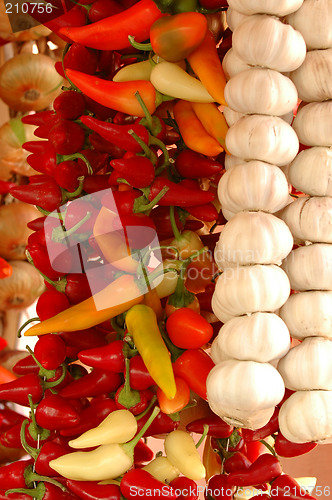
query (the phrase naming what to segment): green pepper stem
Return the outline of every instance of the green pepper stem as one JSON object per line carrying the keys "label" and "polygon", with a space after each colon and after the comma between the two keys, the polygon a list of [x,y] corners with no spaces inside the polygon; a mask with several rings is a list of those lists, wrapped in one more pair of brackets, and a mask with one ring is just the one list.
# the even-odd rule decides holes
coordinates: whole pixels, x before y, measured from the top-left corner
{"label": "green pepper stem", "polygon": [[22,424],[20,431],[20,437],[22,446],[27,453],[28,454],[35,460],[37,459],[40,450],[34,448],[27,443],[25,435],[25,430],[28,424],[29,424],[29,420],[25,419]]}
{"label": "green pepper stem", "polygon": [[203,432],[199,440],[196,444],[196,448],[198,448],[200,446],[207,435],[209,430],[209,426],[206,424],[204,424],[203,428]]}
{"label": "green pepper stem", "polygon": [[144,411],[143,411],[139,414],[135,416],[136,420],[138,420],[144,417],[149,411],[157,400],[157,396],[155,394],[151,399],[148,405],[145,409]]}
{"label": "green pepper stem", "polygon": [[52,241],[56,242],[60,242],[73,234],[91,217],[92,213],[88,211],[85,216],[69,229],[68,230],[64,230],[61,226],[58,227],[53,229],[52,234]]}
{"label": "green pepper stem", "polygon": [[146,143],[131,129],[128,132],[136,141],[141,147],[145,155],[149,158],[151,162],[155,165],[157,161],[157,157],[156,156]]}
{"label": "green pepper stem", "polygon": [[172,204],[172,206],[170,206],[170,220],[173,233],[174,237],[177,241],[180,240],[181,236],[181,234],[177,226],[175,218],[175,214],[174,212],[175,208]]}
{"label": "green pepper stem", "polygon": [[126,370],[125,375],[125,379],[124,388],[120,392],[118,399],[119,403],[127,408],[130,408],[140,402],[140,396],[139,392],[131,389],[130,382],[130,362],[129,358],[125,358],[125,368]]}
{"label": "green pepper stem", "polygon": [[141,203],[140,205],[135,208],[135,201],[134,204],[134,213],[138,213],[150,211],[160,200],[166,193],[169,189],[169,187],[168,186],[164,186],[160,192],[153,199],[150,203],[145,204]]}
{"label": "green pepper stem", "polygon": [[135,37],[131,35],[129,35],[128,38],[131,45],[135,48],[139,50],[145,51],[149,51],[153,50],[152,47],[151,43],[140,43],[135,41]]}
{"label": "green pepper stem", "polygon": [[134,94],[140,105],[144,113],[145,117],[147,121],[147,127],[150,131],[151,133],[153,125],[151,113],[150,113],[139,92],[140,91],[136,91],[135,94]]}
{"label": "green pepper stem", "polygon": [[69,200],[76,197],[80,196],[83,190],[83,185],[85,177],[83,176],[81,176],[77,178],[79,182],[79,185],[75,191],[71,192],[62,189],[62,192],[64,197],[64,201]]}
{"label": "green pepper stem", "polygon": [[[62,279],[61,279],[57,282],[55,282],[48,277],[44,274],[38,269],[36,267],[34,263],[28,250],[25,251],[28,262],[36,268],[45,281],[53,286],[58,291],[64,293],[66,288],[67,282],[66,278]],[[40,320],[39,318],[33,318],[29,320],[20,328],[18,333],[21,334],[21,332],[26,325],[35,320],[41,321]],[[19,337],[22,335],[18,335]]]}
{"label": "green pepper stem", "polygon": [[68,161],[76,159],[80,159],[86,164],[88,172],[91,176],[93,174],[93,170],[91,165],[88,159],[81,153],[73,153],[75,154],[65,155],[59,155],[61,161]]}
{"label": "green pepper stem", "polygon": [[36,321],[40,321],[39,317],[34,317],[29,319],[18,329],[17,336],[18,338],[22,338],[21,337],[22,332],[26,326],[31,323]]}
{"label": "green pepper stem", "polygon": [[60,365],[62,368],[62,373],[60,377],[56,380],[52,382],[47,381],[43,382],[44,388],[47,389],[54,387],[55,387],[58,385],[63,381],[65,377],[67,372],[67,368],[65,363],[63,363]]}
{"label": "green pepper stem", "polygon": [[146,422],[141,429],[132,440],[128,442],[121,445],[121,446],[127,455],[131,457],[133,456],[134,450],[135,447],[151,424],[160,412],[160,408],[159,407],[155,407],[152,413]]}
{"label": "green pepper stem", "polygon": [[170,163],[170,159],[168,151],[165,145],[161,140],[156,137],[152,136],[150,136],[149,144],[157,145],[162,151],[164,155],[164,160],[162,164],[156,171],[156,175],[157,175],[163,171],[169,164]]}
{"label": "green pepper stem", "polygon": [[29,353],[33,358],[35,362],[39,367],[40,368],[39,375],[41,376],[45,376],[47,379],[55,376],[55,370],[49,370],[43,367],[41,363],[36,358],[34,353],[30,347],[30,346],[27,345],[26,348]]}
{"label": "green pepper stem", "polygon": [[276,458],[278,458],[276,452],[272,446],[263,439],[259,441],[273,454]]}

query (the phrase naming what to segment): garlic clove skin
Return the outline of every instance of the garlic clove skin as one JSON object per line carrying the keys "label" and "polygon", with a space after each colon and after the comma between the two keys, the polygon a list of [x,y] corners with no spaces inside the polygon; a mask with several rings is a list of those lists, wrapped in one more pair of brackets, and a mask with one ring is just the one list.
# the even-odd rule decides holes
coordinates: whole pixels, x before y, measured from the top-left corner
{"label": "garlic clove skin", "polygon": [[284,384],[282,378],[276,369],[268,363],[258,363],[254,361],[248,361],[228,360],[216,365],[209,374],[207,380],[207,391],[208,401],[211,408],[215,413],[228,422],[232,419],[235,425],[243,427],[257,423],[259,412],[264,411],[262,418],[271,417],[271,407],[273,412],[274,406],[280,402],[284,394]]}
{"label": "garlic clove skin", "polygon": [[287,23],[293,26],[296,30],[300,31],[305,41],[308,51],[315,49],[323,49],[332,47],[332,33],[331,29],[332,21],[332,12],[330,0],[305,0],[301,7],[297,11],[290,14],[285,19]]}
{"label": "garlic clove skin", "polygon": [[249,160],[258,160],[280,166],[285,166],[293,160],[298,152],[299,146],[299,141],[294,129],[280,117],[254,114],[241,118],[233,125],[229,129],[226,136],[226,148],[230,154]]}
{"label": "garlic clove skin", "polygon": [[221,178],[218,184],[218,195],[222,208],[234,213],[240,212],[243,210],[265,211],[271,213],[277,212],[287,205],[289,201],[289,192],[288,183],[285,174],[276,166],[259,161],[252,161],[230,167]]}
{"label": "garlic clove skin", "polygon": [[288,389],[296,391],[311,390],[323,390],[332,391],[332,340],[320,337],[308,337],[301,343],[293,348],[279,361],[277,369],[283,378],[285,385]]}
{"label": "garlic clove skin", "polygon": [[236,123],[239,119],[244,117],[246,115],[245,114],[234,110],[227,106],[224,106],[223,110],[223,114],[228,126],[230,127]]}
{"label": "garlic clove skin", "polygon": [[296,11],[302,6],[303,0],[228,0],[229,6],[246,15],[261,14],[267,14],[282,17],[286,15]]}
{"label": "garlic clove skin", "polygon": [[250,360],[258,362],[265,363],[283,357],[290,350],[290,336],[287,327],[280,317],[273,313],[268,313],[259,312],[246,316],[236,317],[225,323],[221,328],[211,347],[211,357],[216,364],[226,359]]}
{"label": "garlic clove skin", "polygon": [[290,78],[294,83],[298,91],[299,97],[302,101],[309,102],[323,101],[332,99],[332,48],[322,50],[314,50],[307,53],[305,60],[301,66],[295,71],[290,73]]}
{"label": "garlic clove skin", "polygon": [[332,243],[332,197],[300,197],[285,207],[278,215],[288,226],[295,240],[299,242],[311,242]]}
{"label": "garlic clove skin", "polygon": [[279,313],[281,318],[286,324],[292,337],[301,340],[308,337],[324,337],[332,339],[332,291],[308,291],[299,293],[292,294],[281,308]]}
{"label": "garlic clove skin", "polygon": [[289,166],[287,174],[290,183],[299,190],[311,196],[332,196],[332,149],[327,147],[311,147],[300,152]]}
{"label": "garlic clove skin", "polygon": [[261,264],[275,264],[280,265],[282,261],[291,252],[293,245],[293,238],[291,233],[286,224],[278,218],[268,213],[258,211],[256,212],[244,211],[236,214],[232,219],[224,228],[215,247],[214,256],[217,265],[221,269],[238,265]]}
{"label": "garlic clove skin", "polygon": [[300,247],[292,251],[284,261],[281,268],[286,272],[289,278],[292,289],[297,291],[314,290],[332,290],[332,244],[316,243]]}
{"label": "garlic clove skin", "polygon": [[281,72],[286,72],[296,70],[303,62],[306,55],[306,44],[300,32],[293,29],[292,26],[284,24],[276,17],[260,14],[249,16],[249,17],[238,25],[233,34],[232,41],[232,45],[234,50],[239,57],[249,65],[266,67]]}
{"label": "garlic clove skin", "polygon": [[233,47],[227,51],[222,61],[222,67],[227,81],[228,80],[237,74],[245,70],[250,68],[251,66],[244,61],[234,50]]}
{"label": "garlic clove skin", "polygon": [[229,28],[233,33],[234,31],[239,24],[248,17],[247,15],[241,12],[230,6],[228,1],[228,8],[226,14],[226,21]]}
{"label": "garlic clove skin", "polygon": [[314,102],[302,105],[299,108],[293,122],[293,127],[301,143],[308,146],[332,146],[332,100],[328,101],[322,102]]}
{"label": "garlic clove skin", "polygon": [[327,391],[316,390],[312,391],[298,391],[291,395],[282,405],[279,414],[279,424],[281,433],[291,442],[298,443],[316,442],[319,444],[325,444],[332,443],[332,421],[330,417],[332,413],[332,391]]}
{"label": "garlic clove skin", "polygon": [[265,68],[251,68],[232,77],[227,83],[224,92],[226,103],[231,109],[240,113],[251,114],[258,114],[280,116],[284,115],[292,111],[296,107],[298,98],[297,90],[293,82],[287,77],[277,71]]}
{"label": "garlic clove skin", "polygon": [[233,155],[227,154],[225,155],[224,164],[225,170],[227,170],[231,168],[232,166],[241,164],[246,163],[246,161],[239,157]]}
{"label": "garlic clove skin", "polygon": [[228,268],[219,276],[212,300],[212,308],[215,315],[224,323],[234,317],[261,311],[266,312],[274,312],[280,308],[286,301],[290,292],[290,287],[289,280],[286,274],[280,267],[273,265],[257,265],[248,266],[239,266],[235,268]]}

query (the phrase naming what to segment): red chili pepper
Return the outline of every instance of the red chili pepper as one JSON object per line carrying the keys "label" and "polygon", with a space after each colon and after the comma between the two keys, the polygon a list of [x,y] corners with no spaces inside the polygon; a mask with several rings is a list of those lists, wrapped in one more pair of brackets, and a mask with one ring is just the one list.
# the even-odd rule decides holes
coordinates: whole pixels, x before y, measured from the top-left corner
{"label": "red chili pepper", "polygon": [[121,374],[124,370],[125,364],[124,348],[127,344],[121,340],[117,340],[104,346],[94,348],[79,352],[78,357],[82,363],[88,366],[99,368],[116,372]]}
{"label": "red chili pepper", "polygon": [[51,20],[45,19],[44,20],[44,24],[53,32],[57,34],[61,38],[67,42],[69,42],[69,39],[60,34],[59,30],[64,27],[75,27],[84,26],[86,23],[86,15],[83,9],[78,6],[75,6],[60,16],[58,16]]}
{"label": "red chili pepper", "polygon": [[28,374],[10,382],[0,384],[0,400],[8,401],[24,406],[29,406],[29,402],[28,395],[30,394],[32,398],[32,402],[35,404],[39,402],[43,395],[43,389],[42,385],[41,380],[38,375],[34,374]]}
{"label": "red chili pepper", "polygon": [[148,158],[141,156],[135,156],[131,158],[115,159],[110,162],[111,165],[120,176],[124,178],[132,187],[137,188],[143,188],[149,186],[152,182],[155,176],[155,172],[153,164]]}
{"label": "red chili pepper", "polygon": [[95,0],[92,4],[89,10],[88,15],[89,20],[94,23],[123,11],[124,9],[114,0]]}
{"label": "red chili pepper", "polygon": [[54,370],[60,366],[65,360],[66,356],[66,345],[62,338],[59,335],[51,334],[40,337],[35,345],[34,350],[34,354],[36,358],[41,364],[44,368],[50,370]]}
{"label": "red chili pepper", "polygon": [[50,279],[56,279],[66,274],[65,272],[60,272],[56,271],[52,268],[48,254],[45,247],[40,244],[35,243],[32,245],[28,245],[26,249],[31,257],[32,260],[36,268]]}
{"label": "red chili pepper", "polygon": [[122,158],[126,151],[115,144],[111,143],[107,141],[97,133],[95,131],[89,135],[89,141],[92,146],[100,153],[109,154],[113,158]]}
{"label": "red chili pepper", "polygon": [[[39,500],[74,500],[78,498],[77,496],[69,492],[65,491],[59,487],[51,483],[47,482],[39,482],[35,488],[31,489],[19,489],[17,493],[23,493],[30,496],[26,497],[31,500],[31,497],[36,498]],[[11,498],[10,494],[8,498]],[[12,490],[8,490],[9,492]]]}
{"label": "red chili pepper", "polygon": [[233,500],[233,495],[235,488],[228,484],[226,475],[217,474],[213,476],[209,479],[207,487],[204,493],[204,499],[209,500],[211,496],[214,500]]}
{"label": "red chili pepper", "polygon": [[291,442],[284,437],[280,431],[279,431],[275,440],[275,445],[274,443],[275,450],[278,455],[282,457],[295,457],[307,453],[316,447],[317,443],[313,442],[307,443],[295,443]]}
{"label": "red chili pepper", "polygon": [[153,385],[155,385],[155,382],[148,371],[141,356],[138,355],[131,358],[129,363],[130,383],[131,388],[137,390],[143,390],[147,389]]}
{"label": "red chili pepper", "polygon": [[[223,59],[225,55],[232,46],[232,32],[228,27],[223,34],[223,38],[217,49],[220,60],[222,60]],[[211,1],[210,0],[207,0],[207,1]],[[211,0],[212,1],[214,1],[215,0]]]}
{"label": "red chili pepper", "polygon": [[214,197],[213,193],[207,191],[203,191],[199,189],[189,189],[162,177],[157,177],[152,184],[150,188],[149,200],[152,201],[166,185],[169,189],[159,201],[158,204],[164,206],[172,206],[187,207],[204,204],[213,201]]}
{"label": "red chili pepper", "polygon": [[245,469],[247,469],[251,466],[251,462],[244,454],[239,451],[237,451],[227,458],[225,460],[223,464],[224,470],[225,472],[229,473]]}
{"label": "red chili pepper", "polygon": [[27,227],[32,230],[35,231],[36,231],[40,230],[44,228],[44,223],[46,219],[46,216],[41,216],[43,217],[39,217],[27,223]]}
{"label": "red chili pepper", "polygon": [[22,123],[32,125],[38,126],[46,124],[48,124],[57,117],[53,110],[48,110],[46,111],[41,111],[31,114],[26,115],[21,118]]}
{"label": "red chili pepper", "polygon": [[6,492],[6,490],[0,490],[0,500],[8,500],[8,498],[12,500],[31,500],[31,496],[26,494],[20,493],[11,493],[7,495]]}
{"label": "red chili pepper", "polygon": [[43,398],[38,405],[35,412],[36,421],[38,425],[45,429],[52,430],[58,430],[73,427],[79,423],[80,417],[78,413],[70,403],[70,402],[60,396],[61,395],[51,393]]}
{"label": "red chili pepper", "polygon": [[279,412],[279,408],[275,408],[275,410],[271,418],[267,424],[261,428],[255,430],[245,429],[242,430],[242,435],[246,442],[253,441],[259,441],[266,438],[266,437],[278,432],[279,428],[278,418]]}
{"label": "red chili pepper", "polygon": [[104,393],[109,393],[117,390],[121,383],[121,378],[117,373],[96,368],[93,371],[72,382],[62,389],[59,394],[66,399],[71,399],[97,396]]}
{"label": "red chili pepper", "polygon": [[69,155],[75,153],[83,148],[85,140],[85,134],[83,128],[78,124],[72,121],[68,120],[62,120],[54,125],[51,129],[49,133],[48,138],[57,153],[63,155]]}
{"label": "red chili pepper", "polygon": [[74,192],[78,188],[79,184],[79,177],[83,177],[88,174],[86,165],[78,162],[72,161],[63,161],[57,165],[54,175],[56,183],[62,188],[70,192]]}
{"label": "red chili pepper", "polygon": [[109,182],[109,175],[101,175],[95,174],[97,175],[90,175],[85,178],[83,184],[83,191],[88,194],[92,194],[92,193],[108,189],[110,189]]}
{"label": "red chili pepper", "polygon": [[128,9],[98,22],[81,28],[64,28],[60,30],[60,34],[65,36],[88,47],[103,50],[120,50],[131,46],[127,36],[134,36],[137,42],[141,42],[149,38],[150,27],[154,21],[163,16],[155,3],[151,0],[140,0],[139,2]]}
{"label": "red chili pepper", "polygon": [[205,345],[211,338],[213,333],[213,329],[210,323],[205,318],[195,311],[187,307],[181,307],[169,316],[166,323],[166,329],[169,337],[174,345],[183,349],[197,349]]}
{"label": "red chili pepper", "polygon": [[214,414],[212,414],[204,418],[198,419],[191,422],[186,426],[187,431],[196,433],[203,434],[204,430],[204,425],[209,425],[208,435],[217,438],[226,438],[230,436],[233,432],[234,428],[225,422],[218,416]]}
{"label": "red chili pepper", "polygon": [[32,154],[27,157],[27,163],[35,170],[39,172],[44,173],[51,176],[55,176],[57,166],[57,162],[56,153],[54,148],[51,144],[46,141],[42,141],[47,143],[47,147],[43,152],[39,154],[35,153]]}
{"label": "red chili pepper", "polygon": [[59,332],[60,335],[66,344],[66,345],[74,347],[78,349],[78,352],[88,349],[97,348],[107,345],[107,342],[105,338],[105,334],[99,331],[94,328],[89,329],[71,332]]}
{"label": "red chili pepper", "polygon": [[147,407],[149,403],[153,396],[153,394],[150,390],[140,391],[132,390],[131,388],[127,389],[125,384],[120,386],[115,395],[115,402],[118,409],[127,409],[135,415],[138,415],[144,411]]}
{"label": "red chili pepper", "polygon": [[39,138],[46,139],[48,139],[50,130],[52,129],[52,127],[59,123],[62,119],[55,114],[54,114],[53,118],[47,123],[41,125],[37,127],[34,131],[34,135]]}
{"label": "red chili pepper", "polygon": [[81,71],[85,74],[92,75],[96,72],[98,64],[98,54],[94,51],[87,48],[83,45],[79,43],[73,43],[68,50],[64,56],[63,64],[67,74],[68,69],[73,70]]}
{"label": "red chili pepper", "polygon": [[23,202],[35,205],[36,201],[41,208],[47,211],[51,212],[57,209],[62,204],[62,195],[61,190],[50,176],[49,179],[37,184],[31,182],[27,185],[16,186],[10,189],[10,193],[13,197]]}
{"label": "red chili pepper", "polygon": [[278,458],[270,454],[265,453],[265,454],[259,456],[255,462],[248,468],[232,472],[227,477],[227,482],[229,485],[242,486],[249,486],[271,481],[279,476],[282,472],[282,468]]}
{"label": "red chili pepper", "polygon": [[106,123],[89,116],[82,116],[81,119],[82,123],[99,134],[102,137],[106,140],[113,143],[127,151],[130,151],[134,153],[138,153],[142,152],[142,148],[134,138],[128,133],[132,130],[147,146],[149,142],[149,133],[145,127],[139,124],[127,125],[117,125],[110,123]]}
{"label": "red chili pepper", "polygon": [[250,442],[245,442],[243,447],[244,448],[240,450],[248,457],[251,462],[255,462],[259,456],[265,453],[266,452],[266,448],[264,444],[262,442],[258,441],[248,441]]}
{"label": "red chili pepper", "polygon": [[13,270],[11,264],[1,257],[0,258],[0,279],[4,279],[10,277],[12,274]]}
{"label": "red chili pepper", "polygon": [[221,172],[223,168],[223,165],[217,161],[196,152],[189,149],[183,149],[178,155],[175,160],[175,166],[178,172],[182,177],[190,179],[197,179],[205,177],[211,177]]}
{"label": "red chili pepper", "polygon": [[170,486],[175,490],[178,495],[177,500],[198,500],[198,487],[195,481],[184,476],[180,476],[170,481]]}
{"label": "red chili pepper", "polygon": [[[154,221],[157,231],[158,237],[162,240],[173,237],[174,235],[171,223],[170,210],[168,206],[162,206],[158,205],[157,207],[154,207],[150,214],[151,219]],[[183,230],[184,226],[182,219],[181,220],[177,210],[174,210],[174,214],[175,222],[177,227],[180,232]]]}
{"label": "red chili pepper", "polygon": [[290,476],[286,474],[282,474],[273,481],[271,485],[271,489],[269,493],[271,498],[288,498],[291,500],[297,500],[301,499],[310,500],[315,500],[315,498],[307,493],[305,489],[298,484],[297,481]]}
{"label": "red chili pepper", "polygon": [[40,367],[38,365],[34,359],[32,355],[28,355],[17,362],[12,369],[15,374],[20,375],[27,375],[32,373],[39,374]]}
{"label": "red chili pepper", "polygon": [[24,488],[30,484],[28,479],[29,473],[31,469],[27,467],[32,464],[34,460],[28,459],[30,460],[19,460],[9,464],[0,467],[0,481],[1,487],[5,490],[12,488]]}
{"label": "red chili pepper", "polygon": [[[21,430],[24,425],[24,421],[23,423],[17,424],[10,429],[4,433],[0,435],[0,441],[3,446],[10,448],[23,449],[21,437],[22,433]],[[29,426],[25,424],[25,441],[31,446],[38,446],[37,435],[35,440],[29,431],[29,428],[32,432],[32,428],[30,428],[30,425],[33,425],[31,420],[28,420]],[[42,434],[39,435],[39,442],[42,443],[52,438],[49,431],[42,430]]]}
{"label": "red chili pepper", "polygon": [[70,305],[69,301],[65,294],[61,293],[56,290],[47,290],[40,296],[37,302],[36,309],[38,317],[42,321],[54,316],[60,312],[68,308]]}
{"label": "red chili pepper", "polygon": [[[108,167],[109,154],[105,153],[101,153],[94,149],[82,149],[79,153],[85,157],[89,162],[92,168],[93,173],[97,173]],[[78,158],[78,164],[86,167],[86,163],[80,158]]]}
{"label": "red chili pepper", "polygon": [[121,500],[121,494],[120,487],[115,484],[99,484],[98,482],[86,481],[78,481],[66,479],[66,484],[67,488],[78,497],[83,500]]}
{"label": "red chili pepper", "polygon": [[217,220],[218,216],[218,212],[216,208],[213,204],[214,203],[208,203],[204,204],[191,207],[187,207],[186,209],[188,213],[201,221],[208,222],[212,222]]}
{"label": "red chili pepper", "polygon": [[148,500],[151,496],[151,492],[154,492],[154,496],[160,498],[167,498],[171,500],[175,500],[178,497],[172,487],[156,479],[148,472],[142,469],[132,469],[123,476],[121,480],[120,487],[122,495],[128,500],[133,500],[138,495],[143,500]]}
{"label": "red chili pepper", "polygon": [[[179,421],[172,420],[172,418],[161,411],[154,420],[150,426],[144,434],[143,437],[147,437],[152,436],[169,433],[176,429],[179,425]],[[147,414],[142,417],[137,421],[138,425],[138,431],[141,429],[148,419],[152,412],[151,409]]]}
{"label": "red chili pepper", "polygon": [[56,97],[53,103],[53,107],[56,113],[60,118],[70,120],[74,120],[80,117],[84,113],[85,109],[85,100],[83,94],[73,90],[69,90],[64,92],[63,92]]}
{"label": "red chili pepper", "polygon": [[25,419],[26,418],[25,416],[18,413],[17,412],[6,407],[5,407],[1,409],[0,410],[0,433],[4,432],[14,426],[14,425],[22,423]]}
{"label": "red chili pepper", "polygon": [[61,445],[54,440],[46,442],[42,445],[40,449],[31,447],[26,443],[24,443],[25,448],[34,459],[35,472],[40,475],[53,477],[55,471],[49,466],[49,462],[52,460],[69,453],[73,450],[68,446],[63,444]]}
{"label": "red chili pepper", "polygon": [[99,425],[109,414],[117,409],[116,405],[113,399],[106,397],[108,398],[99,399],[97,398],[91,401],[91,406],[83,410],[80,416],[80,421],[78,425],[69,429],[64,429],[60,431],[61,436],[77,436]]}
{"label": "red chili pepper", "polygon": [[[113,197],[116,204],[119,215],[126,215],[134,213],[135,201],[136,199],[141,197],[142,193],[137,190],[131,189],[126,191],[113,191]],[[102,204],[108,208],[112,209],[114,206],[113,201],[109,195],[105,195],[102,200]]]}
{"label": "red chili pepper", "polygon": [[136,466],[145,464],[146,462],[150,462],[154,457],[154,453],[152,449],[145,443],[143,439],[141,439],[137,444],[135,447],[134,452],[134,463]]}
{"label": "red chili pepper", "polygon": [[206,379],[214,364],[209,355],[204,351],[200,349],[189,349],[182,353],[173,364],[174,374],[184,379],[188,384],[191,390],[207,401],[206,386]]}
{"label": "red chili pepper", "polygon": [[10,190],[12,188],[16,186],[16,184],[11,182],[7,182],[2,180],[0,180],[0,194],[7,194]]}

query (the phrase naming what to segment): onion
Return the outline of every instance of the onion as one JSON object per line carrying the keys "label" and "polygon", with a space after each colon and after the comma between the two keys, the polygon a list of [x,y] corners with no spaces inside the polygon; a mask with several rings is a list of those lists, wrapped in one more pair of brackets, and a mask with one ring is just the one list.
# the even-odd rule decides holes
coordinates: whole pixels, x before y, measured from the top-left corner
{"label": "onion", "polygon": [[27,141],[40,140],[33,133],[36,128],[35,126],[23,124],[18,117],[7,122],[0,127],[0,179],[5,181],[10,179],[14,172],[27,177],[32,175],[39,174],[27,163],[26,158],[30,153],[22,149],[22,144]]}
{"label": "onion", "polygon": [[0,280],[0,310],[4,311],[10,309],[24,309],[31,305],[41,294],[44,290],[44,281],[37,269],[27,262],[23,261],[9,261],[14,271],[10,277]]}
{"label": "onion", "polygon": [[33,110],[38,111],[43,109],[49,106],[61,90],[63,79],[56,71],[54,67],[54,60],[47,56],[42,54],[35,54],[23,53],[15,56],[7,61],[0,69],[0,96],[9,107],[17,111],[29,111]]}
{"label": "onion", "polygon": [[29,204],[18,202],[0,206],[0,256],[6,259],[19,260],[25,260],[25,250],[28,237],[33,231],[27,227],[27,223],[36,218],[40,215],[37,209],[33,206]]}

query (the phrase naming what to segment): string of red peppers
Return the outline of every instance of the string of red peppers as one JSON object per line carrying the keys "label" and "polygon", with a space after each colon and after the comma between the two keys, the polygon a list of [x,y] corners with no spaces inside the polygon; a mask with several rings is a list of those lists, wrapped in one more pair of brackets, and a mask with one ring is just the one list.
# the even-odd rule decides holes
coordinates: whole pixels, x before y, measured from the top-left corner
{"label": "string of red peppers", "polygon": [[[140,498],[150,498],[152,488],[162,497],[197,500],[198,492],[196,482],[179,471],[165,483],[142,468],[153,460],[153,453],[144,440],[149,436],[170,434],[182,425],[181,414],[206,399],[206,377],[214,365],[206,350],[220,324],[211,325],[200,312],[212,313],[211,300],[216,269],[208,249],[213,243],[214,234],[199,237],[196,231],[206,225],[218,224],[223,220],[214,204],[214,189],[223,170],[222,148],[212,135],[220,132],[220,124],[212,125],[215,110],[207,107],[205,119],[211,121],[212,130],[202,135],[202,126],[192,108],[178,106],[175,113],[177,122],[170,118],[168,104],[155,110],[162,99],[149,82],[112,83],[112,75],[124,65],[139,61],[144,54],[129,47],[128,34],[140,43],[149,38],[151,24],[165,15],[152,0],[129,1],[96,0],[92,3],[83,1],[65,14],[49,23],[50,28],[70,42],[58,71],[68,78],[70,86],[55,99],[53,111],[46,111],[23,117],[22,122],[37,126],[35,135],[41,139],[22,145],[30,154],[27,161],[39,174],[29,177],[29,184],[5,186],[15,198],[38,206],[42,216],[28,224],[33,231],[28,241],[27,254],[30,261],[44,275],[46,289],[37,302],[38,324],[30,330],[40,335],[35,348],[13,368],[18,379],[0,385],[0,442],[4,447],[24,449],[31,459],[11,463],[0,468],[0,498],[59,500],[132,499],[138,489]],[[266,427],[254,431],[235,429],[213,414],[205,404],[200,419],[192,415],[185,431],[208,436],[204,453],[208,483],[204,493],[207,500],[231,499],[237,487],[254,486],[262,491],[260,498],[310,498],[290,476],[283,473],[277,456],[299,456],[316,446],[291,444],[279,433],[277,410]],[[137,440],[130,469],[109,484],[63,476],[49,464],[74,452],[70,442],[90,432],[94,432],[119,410],[129,410],[137,420],[137,431],[143,432],[143,439]],[[134,279],[139,263],[128,251],[129,236],[125,242],[111,232],[103,242],[95,227],[100,220],[128,234],[133,227],[153,229],[160,239],[165,268],[172,268],[163,293],[148,287],[144,294]],[[226,8],[228,2],[217,0],[184,0],[168,4],[172,15],[189,11]],[[109,297],[120,293],[120,282],[135,298],[126,300],[121,310],[110,303],[106,316],[97,311],[93,300],[99,293]],[[81,266],[68,245],[68,238],[73,238],[80,248]],[[30,408],[29,419],[11,409],[9,402]],[[228,40],[225,36],[218,54],[212,42],[211,57],[215,64]],[[272,435],[276,438],[273,453],[266,453],[265,439]],[[135,326],[123,315],[132,305],[131,313]],[[50,252],[60,256],[61,266],[50,259]],[[204,78],[209,86],[210,69],[204,66]],[[93,291],[87,274],[92,270],[94,276]],[[151,340],[145,332],[150,329],[157,335]],[[198,140],[199,150],[187,147]],[[131,260],[121,264],[121,257],[130,255]],[[215,152],[212,158],[207,152],[212,144]],[[108,218],[111,210],[117,210],[112,220]],[[156,416],[152,411],[157,405],[161,410]],[[191,62],[200,61],[199,51]],[[204,50],[211,46],[207,36]],[[129,272],[129,278],[121,276],[122,271]],[[158,367],[154,367],[152,358],[157,358]],[[103,197],[91,196],[104,191]],[[149,341],[156,342],[153,352]],[[190,271],[197,271],[193,280]],[[168,355],[173,363],[167,366]],[[162,381],[167,372],[169,381]],[[144,425],[153,418],[148,428]]]}

